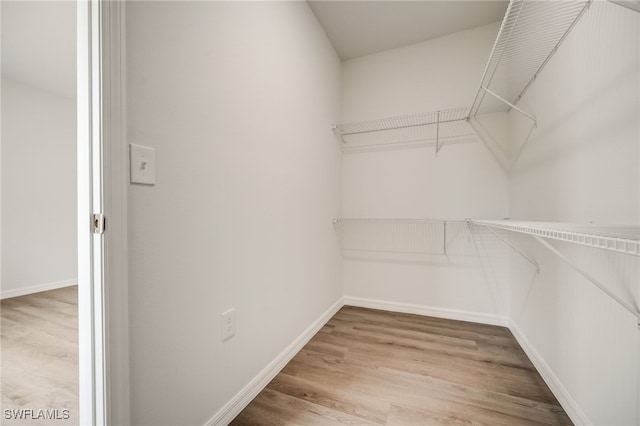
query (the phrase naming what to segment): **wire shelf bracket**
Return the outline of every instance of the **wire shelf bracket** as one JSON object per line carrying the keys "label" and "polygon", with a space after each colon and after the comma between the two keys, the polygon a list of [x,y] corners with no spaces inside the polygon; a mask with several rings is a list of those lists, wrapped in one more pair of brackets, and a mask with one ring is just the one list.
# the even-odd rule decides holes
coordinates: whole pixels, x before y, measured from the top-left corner
{"label": "wire shelf bracket", "polygon": [[525,222],[506,220],[499,221],[477,220],[471,220],[470,222],[478,225],[530,235],[534,237],[539,243],[556,255],[581,275],[592,283],[626,310],[633,314],[640,325],[640,309],[626,302],[612,292],[604,285],[546,241],[548,239],[560,241],[636,256],[640,256],[640,227],[599,227],[591,225],[580,225],[552,222]]}
{"label": "wire shelf bracket", "polygon": [[541,273],[540,272],[540,268],[537,262],[526,255],[506,239],[502,237],[496,232],[491,228],[485,225],[485,227],[488,231],[505,244],[529,263],[535,268],[537,274]]}
{"label": "wire shelf bracket", "polygon": [[539,243],[552,252],[571,267],[577,272],[593,284],[625,309],[635,316],[639,326],[640,326],[640,311],[636,308],[626,302],[609,290],[608,290],[606,286],[589,274],[546,241],[538,236],[533,236]]}

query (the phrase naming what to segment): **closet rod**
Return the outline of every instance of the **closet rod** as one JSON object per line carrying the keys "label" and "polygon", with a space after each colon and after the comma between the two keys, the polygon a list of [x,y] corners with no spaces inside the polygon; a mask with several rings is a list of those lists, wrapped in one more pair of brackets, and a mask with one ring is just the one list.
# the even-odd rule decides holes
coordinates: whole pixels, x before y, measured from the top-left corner
{"label": "closet rod", "polygon": [[468,223],[468,220],[460,219],[455,219],[451,220],[447,219],[414,218],[413,218],[332,218],[332,224],[351,223],[385,224],[436,224],[445,223]]}
{"label": "closet rod", "polygon": [[348,126],[354,124],[360,124],[358,123],[353,123],[345,124],[340,126],[333,126],[333,129],[335,129],[343,136],[348,136],[352,135],[373,133],[375,132],[396,130],[409,128],[443,124],[457,122],[466,121],[468,117],[467,116],[460,118],[451,119],[445,120],[440,120],[439,118],[441,111],[436,111],[438,118],[437,120],[430,122],[403,125],[393,126],[381,128],[369,129],[354,131],[344,131],[339,127]]}

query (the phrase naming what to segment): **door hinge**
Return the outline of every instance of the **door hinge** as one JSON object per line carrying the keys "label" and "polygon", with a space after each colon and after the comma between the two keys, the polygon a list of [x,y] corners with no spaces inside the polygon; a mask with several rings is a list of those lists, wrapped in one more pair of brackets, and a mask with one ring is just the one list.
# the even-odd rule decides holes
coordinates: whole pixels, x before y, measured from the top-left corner
{"label": "door hinge", "polygon": [[99,235],[104,234],[104,233],[106,229],[106,218],[103,213],[92,214],[92,230],[93,234],[97,234]]}

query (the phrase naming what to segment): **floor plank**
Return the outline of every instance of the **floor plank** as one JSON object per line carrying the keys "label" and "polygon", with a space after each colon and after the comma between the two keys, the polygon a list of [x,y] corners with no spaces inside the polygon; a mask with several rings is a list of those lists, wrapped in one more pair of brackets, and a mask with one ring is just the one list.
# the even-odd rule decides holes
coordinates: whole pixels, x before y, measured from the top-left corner
{"label": "floor plank", "polygon": [[[0,322],[1,358],[0,385],[2,416],[2,425],[78,425],[78,321],[77,286],[59,289],[2,300],[0,304]],[[28,414],[24,411],[21,413],[37,419],[26,418],[22,420],[8,419],[5,410],[34,410]],[[55,415],[58,419],[36,418],[44,415]],[[66,413],[62,410],[68,410],[68,419],[64,419]],[[50,410],[46,414],[37,410]]]}
{"label": "floor plank", "polygon": [[344,306],[230,424],[238,426],[252,424],[305,425],[338,424],[417,425],[463,424],[468,425],[571,425],[570,420],[507,328],[473,323]]}

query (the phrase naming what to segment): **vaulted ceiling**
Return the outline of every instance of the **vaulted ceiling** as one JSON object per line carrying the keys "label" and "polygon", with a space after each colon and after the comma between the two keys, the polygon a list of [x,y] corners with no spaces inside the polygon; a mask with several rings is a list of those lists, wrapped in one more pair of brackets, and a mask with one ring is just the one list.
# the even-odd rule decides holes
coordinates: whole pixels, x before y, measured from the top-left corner
{"label": "vaulted ceiling", "polygon": [[353,1],[309,0],[308,2],[342,60],[345,60],[419,42],[494,22],[502,19],[508,5],[507,1],[464,0],[388,1]]}

